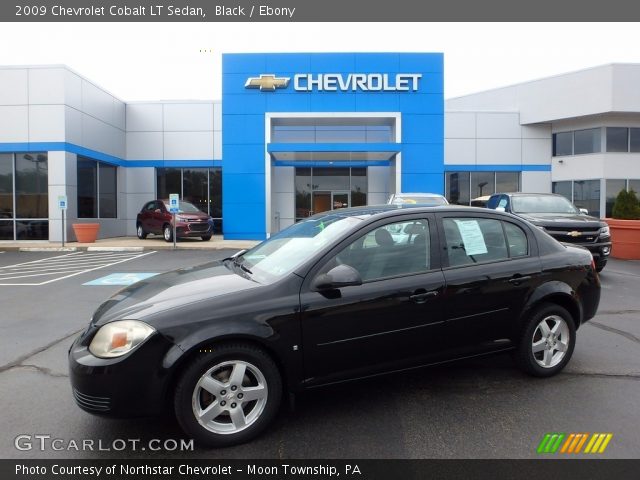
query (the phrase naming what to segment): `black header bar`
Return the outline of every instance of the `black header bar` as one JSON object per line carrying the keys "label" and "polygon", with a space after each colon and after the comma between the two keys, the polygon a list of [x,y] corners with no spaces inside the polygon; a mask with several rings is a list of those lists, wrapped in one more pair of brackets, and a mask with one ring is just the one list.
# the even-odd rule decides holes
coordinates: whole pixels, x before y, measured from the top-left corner
{"label": "black header bar", "polygon": [[355,0],[164,0],[16,0],[0,2],[0,21],[7,22],[359,22],[506,21],[640,21],[640,3],[626,0],[525,0]]}

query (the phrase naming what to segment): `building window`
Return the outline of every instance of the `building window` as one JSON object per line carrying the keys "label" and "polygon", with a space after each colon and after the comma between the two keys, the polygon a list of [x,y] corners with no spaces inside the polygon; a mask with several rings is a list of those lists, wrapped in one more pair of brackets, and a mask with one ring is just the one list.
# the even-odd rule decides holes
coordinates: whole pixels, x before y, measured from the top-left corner
{"label": "building window", "polygon": [[628,136],[629,130],[628,128],[620,127],[606,127],[606,152],[628,152],[629,148],[629,140]]}
{"label": "building window", "polygon": [[295,208],[296,222],[316,213],[352,206],[362,206],[367,205],[368,184],[367,167],[355,168],[319,167],[315,168],[303,167],[296,167],[295,172]]}
{"label": "building window", "polygon": [[553,156],[560,156],[573,155],[573,132],[562,132],[553,134]]}
{"label": "building window", "polygon": [[555,182],[552,185],[552,191],[564,196],[574,203],[577,208],[584,208],[588,210],[590,215],[600,217],[600,198],[601,194],[600,187],[600,180],[577,180],[573,181]]}
{"label": "building window", "polygon": [[612,213],[613,206],[615,202],[616,198],[620,191],[626,190],[626,180],[622,179],[606,179],[606,206],[605,217],[611,217]]}
{"label": "building window", "polygon": [[78,218],[117,218],[117,167],[99,162],[89,158],[78,156],[77,169],[78,191],[77,198]]}
{"label": "building window", "polygon": [[273,118],[271,132],[271,142],[276,143],[388,143],[395,142],[395,118],[358,119],[350,118]]}
{"label": "building window", "polygon": [[497,192],[516,192],[520,190],[520,172],[498,172],[491,171],[487,172],[445,172],[445,195],[450,204],[470,205],[474,199],[489,196]]}
{"label": "building window", "polygon": [[581,154],[596,153],[601,151],[601,128],[592,128],[594,129],[579,130],[574,132],[574,154],[576,155]]}
{"label": "building window", "polygon": [[49,238],[48,205],[48,155],[44,153],[16,153],[0,154],[0,240],[28,239],[33,240],[45,240]]}
{"label": "building window", "polygon": [[220,167],[212,168],[156,168],[156,190],[158,199],[168,199],[170,194],[178,194],[180,198],[193,204],[202,211],[214,218],[214,231],[222,231],[222,176]]}
{"label": "building window", "polygon": [[554,182],[552,185],[552,192],[558,194],[562,195],[570,201],[573,201],[572,182],[570,181],[563,181],[559,182]]}
{"label": "building window", "polygon": [[640,152],[640,128],[630,128],[630,152],[636,152],[634,153]]}

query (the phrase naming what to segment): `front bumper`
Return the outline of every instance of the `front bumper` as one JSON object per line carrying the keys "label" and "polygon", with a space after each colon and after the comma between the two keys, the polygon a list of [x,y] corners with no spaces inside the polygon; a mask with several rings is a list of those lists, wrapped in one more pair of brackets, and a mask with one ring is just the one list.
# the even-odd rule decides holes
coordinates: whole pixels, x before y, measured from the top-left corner
{"label": "front bumper", "polygon": [[176,231],[177,237],[199,237],[204,236],[213,235],[213,223],[211,222],[206,223],[200,222],[199,223],[193,222],[178,222],[176,226]]}
{"label": "front bumper", "polygon": [[98,328],[92,327],[73,342],[68,354],[70,380],[75,401],[80,408],[92,414],[118,417],[147,416],[157,415],[162,412],[166,403],[166,386],[168,382],[169,372],[161,367],[163,359],[173,344],[156,332],[134,350],[122,357],[106,359],[96,357],[89,352],[88,344]]}

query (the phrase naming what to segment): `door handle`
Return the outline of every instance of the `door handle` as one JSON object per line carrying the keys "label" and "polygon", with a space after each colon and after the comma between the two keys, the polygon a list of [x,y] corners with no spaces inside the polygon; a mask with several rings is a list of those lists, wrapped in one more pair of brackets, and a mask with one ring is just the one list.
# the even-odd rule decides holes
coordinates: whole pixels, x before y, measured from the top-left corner
{"label": "door handle", "polygon": [[428,298],[435,297],[438,295],[438,291],[430,291],[428,292],[416,293],[408,297],[410,298],[408,299],[415,303],[422,303],[426,302]]}
{"label": "door handle", "polygon": [[509,284],[510,283],[517,286],[526,281],[530,280],[533,277],[529,276],[515,276],[508,280]]}

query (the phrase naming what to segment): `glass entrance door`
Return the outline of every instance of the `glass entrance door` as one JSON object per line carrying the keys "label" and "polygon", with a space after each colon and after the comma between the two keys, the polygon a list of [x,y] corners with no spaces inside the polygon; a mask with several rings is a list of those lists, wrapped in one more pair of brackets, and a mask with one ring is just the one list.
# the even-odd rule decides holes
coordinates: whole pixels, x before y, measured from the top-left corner
{"label": "glass entrance door", "polygon": [[348,191],[314,191],[312,201],[313,201],[312,212],[314,214],[320,213],[341,208],[345,208],[350,206],[350,195]]}
{"label": "glass entrance door", "polygon": [[350,206],[349,192],[338,192],[334,191],[332,194],[332,208],[333,210],[342,208],[346,208]]}

